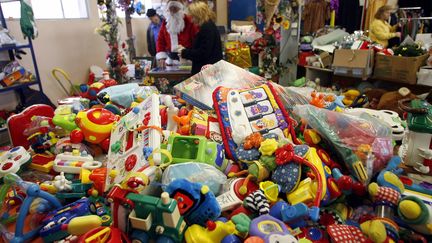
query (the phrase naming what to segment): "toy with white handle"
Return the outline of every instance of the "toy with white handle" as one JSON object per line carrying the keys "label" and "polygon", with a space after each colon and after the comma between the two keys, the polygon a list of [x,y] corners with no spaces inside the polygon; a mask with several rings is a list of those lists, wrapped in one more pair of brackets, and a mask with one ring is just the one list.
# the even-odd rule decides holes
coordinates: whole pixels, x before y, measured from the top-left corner
{"label": "toy with white handle", "polygon": [[167,107],[167,117],[168,115],[167,124],[167,130],[174,132],[178,131],[177,130],[177,123],[175,122],[173,117],[177,115],[179,110],[178,108],[174,106],[174,104],[170,95],[168,95],[164,97],[164,103]]}
{"label": "toy with white handle", "polygon": [[79,174],[82,168],[92,170],[102,167],[102,163],[98,161],[94,161],[93,157],[85,152],[86,151],[80,152],[77,149],[72,152],[67,152],[57,155],[54,161],[54,165],[53,167],[54,171],[58,172],[62,172],[74,174]]}
{"label": "toy with white handle", "polygon": [[253,132],[251,127],[244,107],[242,103],[242,98],[238,92],[238,91],[233,90],[229,92],[227,99],[228,108],[229,112],[229,116],[231,124],[232,132],[233,139],[236,144],[239,145],[243,142],[245,138]]}
{"label": "toy with white handle", "polygon": [[7,174],[12,173],[17,173],[23,165],[31,161],[31,157],[24,147],[20,146],[16,147],[15,147],[8,151],[4,153],[0,156],[0,178],[1,178]]}

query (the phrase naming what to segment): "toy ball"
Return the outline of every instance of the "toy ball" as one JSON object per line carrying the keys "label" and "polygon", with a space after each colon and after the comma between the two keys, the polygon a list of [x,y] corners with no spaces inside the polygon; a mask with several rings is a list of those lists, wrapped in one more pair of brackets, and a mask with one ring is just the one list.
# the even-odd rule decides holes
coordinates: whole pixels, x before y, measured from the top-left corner
{"label": "toy ball", "polygon": [[82,131],[80,130],[73,130],[70,134],[70,141],[75,144],[81,143],[83,141],[84,137],[84,135]]}

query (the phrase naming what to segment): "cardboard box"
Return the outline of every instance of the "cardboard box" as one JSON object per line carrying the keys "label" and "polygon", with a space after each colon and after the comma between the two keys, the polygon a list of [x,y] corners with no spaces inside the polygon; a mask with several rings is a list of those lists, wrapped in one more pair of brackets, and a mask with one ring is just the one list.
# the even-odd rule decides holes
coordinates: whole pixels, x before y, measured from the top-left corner
{"label": "cardboard box", "polygon": [[231,30],[235,32],[240,33],[255,32],[256,28],[255,27],[254,21],[248,21],[232,20],[231,23]]}
{"label": "cardboard box", "polygon": [[432,67],[430,66],[424,66],[426,67],[421,67],[418,73],[417,74],[418,79],[417,84],[422,85],[428,86],[432,86]]}
{"label": "cardboard box", "polygon": [[343,49],[339,49],[334,51],[333,66],[334,74],[339,75],[345,76],[356,77],[366,79],[372,74],[373,66],[374,53],[372,49],[366,50],[357,50]]}
{"label": "cardboard box", "polygon": [[377,55],[376,58],[374,73],[374,78],[379,79],[397,82],[409,84],[417,84],[417,73],[420,67],[424,66],[429,55],[426,54],[421,56],[415,57],[407,57],[393,56]]}

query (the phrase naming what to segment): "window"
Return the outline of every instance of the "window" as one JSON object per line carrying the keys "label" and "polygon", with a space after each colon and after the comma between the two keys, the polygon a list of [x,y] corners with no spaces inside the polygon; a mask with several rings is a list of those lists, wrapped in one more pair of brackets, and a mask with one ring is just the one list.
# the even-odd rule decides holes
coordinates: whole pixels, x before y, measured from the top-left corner
{"label": "window", "polygon": [[[31,0],[35,19],[71,19],[88,18],[88,8],[86,0]],[[20,18],[20,4],[19,0],[14,2],[6,2],[1,4],[3,12],[5,18]]]}
{"label": "window", "polygon": [[[133,18],[147,18],[146,15],[147,9],[152,8],[156,10],[158,14],[163,15],[164,7],[167,1],[168,0],[140,0],[143,9],[141,10],[142,14],[140,16],[136,11],[130,16]],[[121,18],[125,18],[125,12],[120,8],[116,8],[117,16]],[[99,12],[99,16],[101,17],[102,15],[100,11]],[[134,1],[137,2],[139,1]]]}

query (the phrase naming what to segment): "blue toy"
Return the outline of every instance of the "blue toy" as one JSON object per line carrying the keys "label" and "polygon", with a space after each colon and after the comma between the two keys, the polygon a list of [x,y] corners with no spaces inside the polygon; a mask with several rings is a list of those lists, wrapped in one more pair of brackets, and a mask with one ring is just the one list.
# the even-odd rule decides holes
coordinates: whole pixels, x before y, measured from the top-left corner
{"label": "blue toy", "polygon": [[404,189],[404,185],[403,184],[398,177],[402,172],[403,170],[402,168],[398,168],[399,165],[402,161],[400,157],[399,156],[395,156],[390,159],[387,166],[379,173],[379,174],[377,178],[377,182],[380,186],[392,188],[400,193],[402,193]]}
{"label": "blue toy", "polygon": [[204,227],[209,220],[214,221],[219,217],[221,213],[221,209],[216,199],[214,194],[210,191],[208,186],[202,185],[198,183],[192,183],[185,179],[177,179],[169,184],[165,191],[169,193],[171,198],[173,198],[177,201],[181,215],[185,216],[185,221],[190,225],[194,224],[198,224]]}
{"label": "blue toy", "polygon": [[307,226],[306,220],[310,219],[316,223],[319,219],[319,208],[314,206],[309,208],[303,203],[299,203],[294,205],[290,205],[285,202],[281,201],[273,205],[270,209],[270,215],[288,224],[292,228],[303,227]]}
{"label": "blue toy", "polygon": [[25,192],[26,197],[22,203],[17,219],[15,230],[15,235],[5,231],[2,225],[2,234],[12,243],[21,243],[29,241],[37,235],[42,226],[39,226],[29,232],[25,233],[23,231],[26,217],[30,210],[30,207],[34,199],[41,198],[45,200],[45,203],[40,204],[36,211],[41,212],[45,212],[51,209],[56,209],[61,207],[60,203],[55,197],[48,193],[39,189],[41,188],[36,184],[24,181],[16,174],[11,173],[4,176],[4,181],[5,185],[1,188],[0,193],[0,197],[2,201],[11,186],[17,186],[21,188],[21,190]]}
{"label": "blue toy", "polygon": [[44,219],[41,223],[43,226],[39,233],[45,242],[51,242],[63,239],[70,234],[66,231],[62,230],[62,225],[67,224],[74,218],[90,214],[90,202],[88,198],[83,198],[75,202],[67,205],[57,210],[50,212]]}

